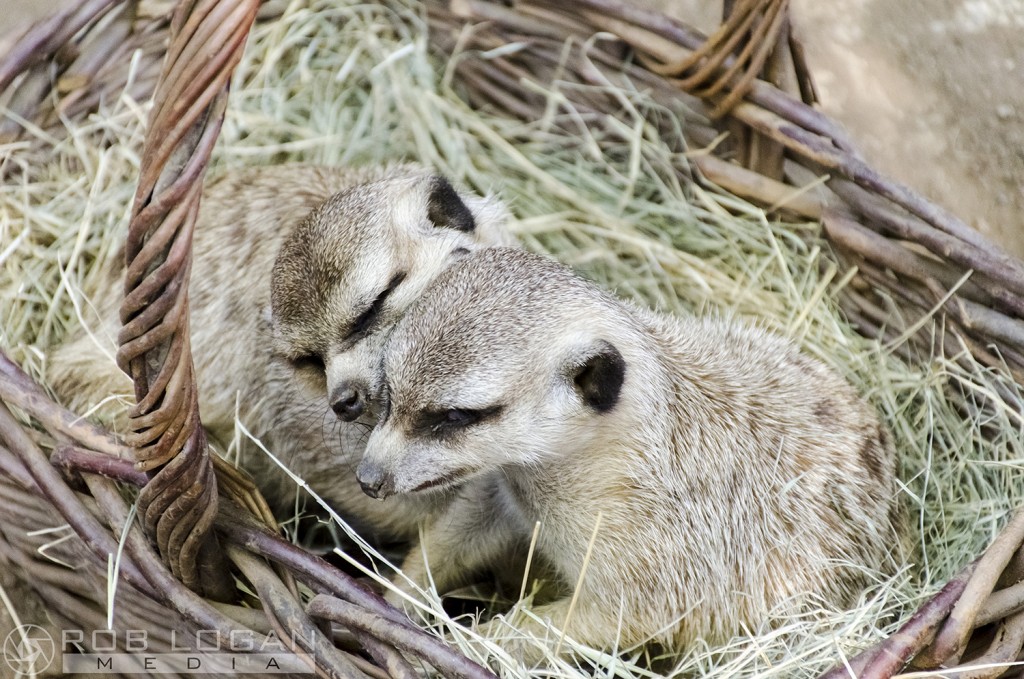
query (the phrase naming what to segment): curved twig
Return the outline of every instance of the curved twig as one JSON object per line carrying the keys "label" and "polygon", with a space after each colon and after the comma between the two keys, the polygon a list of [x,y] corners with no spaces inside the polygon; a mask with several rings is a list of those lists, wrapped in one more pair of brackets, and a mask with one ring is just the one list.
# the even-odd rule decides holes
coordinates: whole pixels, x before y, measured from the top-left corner
{"label": "curved twig", "polygon": [[187,292],[192,234],[198,208],[202,179],[223,119],[228,83],[258,9],[258,1],[192,0],[181,3],[171,23],[171,42],[154,99],[126,247],[126,276],[118,361],[134,380],[137,404],[131,414],[127,442],[133,446],[139,469],[156,472],[138,498],[147,532],[155,536],[162,557],[187,586],[222,600],[232,596],[233,587],[211,531],[217,512],[217,485],[198,411],[198,402],[188,337]]}
{"label": "curved twig", "polygon": [[320,630],[309,618],[288,590],[283,586],[279,577],[259,558],[236,546],[227,546],[227,554],[256,588],[272,626],[276,629],[281,640],[295,652],[306,657],[311,667],[325,672],[328,677],[339,679],[365,677],[345,655],[333,647]]}

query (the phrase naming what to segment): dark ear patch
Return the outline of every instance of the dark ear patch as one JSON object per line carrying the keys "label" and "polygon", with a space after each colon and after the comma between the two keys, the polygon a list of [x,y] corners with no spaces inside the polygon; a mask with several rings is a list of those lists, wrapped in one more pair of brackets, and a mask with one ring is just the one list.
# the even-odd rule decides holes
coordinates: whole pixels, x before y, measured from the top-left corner
{"label": "dark ear patch", "polygon": [[601,341],[593,354],[589,356],[583,364],[576,369],[573,379],[585,403],[600,413],[606,413],[615,406],[619,398],[625,375],[626,365],[621,353],[610,343]]}
{"label": "dark ear patch", "polygon": [[433,225],[440,228],[449,228],[468,233],[475,231],[475,220],[471,212],[448,181],[443,177],[437,176],[432,179],[428,201],[428,218]]}

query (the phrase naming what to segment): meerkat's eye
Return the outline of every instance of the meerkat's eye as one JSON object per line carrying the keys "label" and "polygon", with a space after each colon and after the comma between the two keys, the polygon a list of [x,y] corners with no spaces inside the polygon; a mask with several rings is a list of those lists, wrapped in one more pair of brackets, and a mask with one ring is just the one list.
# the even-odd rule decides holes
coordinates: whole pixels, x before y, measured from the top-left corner
{"label": "meerkat's eye", "polygon": [[373,326],[383,307],[386,301],[391,294],[406,277],[406,272],[399,272],[389,281],[388,285],[375,299],[356,319],[350,327],[347,337],[356,337],[365,334]]}
{"label": "meerkat's eye", "polygon": [[480,419],[480,411],[475,411],[454,409],[444,412],[445,419],[443,424],[450,426],[461,427],[474,423]]}
{"label": "meerkat's eye", "polygon": [[418,430],[430,432],[435,435],[442,435],[466,428],[497,416],[503,410],[503,406],[498,405],[479,409],[452,409],[436,411],[428,411],[421,414]]}
{"label": "meerkat's eye", "polygon": [[321,373],[325,372],[325,364],[321,356],[317,354],[309,354],[290,359],[292,366],[298,370],[315,370]]}

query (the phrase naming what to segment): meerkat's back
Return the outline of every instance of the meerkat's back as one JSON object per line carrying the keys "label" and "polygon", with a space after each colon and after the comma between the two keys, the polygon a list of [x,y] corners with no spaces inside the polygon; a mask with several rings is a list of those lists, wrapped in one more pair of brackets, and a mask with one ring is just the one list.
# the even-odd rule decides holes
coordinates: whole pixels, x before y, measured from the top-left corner
{"label": "meerkat's back", "polygon": [[718,606],[697,605],[693,613],[706,615],[680,627],[681,641],[734,634],[737,628],[723,611],[732,610],[740,619],[752,621],[788,600],[796,601],[808,595],[842,606],[853,600],[878,573],[891,573],[898,565],[901,543],[895,452],[888,432],[870,405],[839,375],[780,336],[749,324],[718,318],[672,318],[651,316],[675,394],[668,461],[669,487],[693,489],[686,501],[688,516],[702,516],[709,520],[707,539],[693,549],[723,556],[711,585],[722,597]]}

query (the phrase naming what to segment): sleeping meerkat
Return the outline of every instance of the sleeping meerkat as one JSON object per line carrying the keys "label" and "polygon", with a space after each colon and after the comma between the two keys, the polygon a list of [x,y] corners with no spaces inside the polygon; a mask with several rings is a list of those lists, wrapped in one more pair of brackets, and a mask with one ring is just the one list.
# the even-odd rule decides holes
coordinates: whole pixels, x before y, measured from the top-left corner
{"label": "sleeping meerkat", "polygon": [[[713,643],[758,626],[775,606],[808,594],[839,605],[854,596],[876,570],[891,570],[899,534],[894,449],[876,414],[843,379],[786,340],[757,327],[719,319],[676,318],[619,301],[552,260],[521,251],[499,248],[474,252],[445,271],[396,326],[383,352],[383,410],[356,474],[371,497],[414,496],[458,488],[457,497],[425,531],[401,568],[416,585],[427,586],[427,564],[441,594],[529,539],[535,522],[541,523],[536,549],[571,593],[588,561],[571,617],[569,596],[534,608],[533,612],[585,645],[609,650],[652,641],[677,650],[699,637]],[[527,619],[526,629],[537,636],[545,627]]]}
{"label": "sleeping meerkat", "polygon": [[[380,340],[403,311],[453,258],[477,247],[512,243],[506,228],[507,212],[497,201],[458,192],[443,178],[423,167],[408,165],[360,169],[289,165],[234,171],[206,185],[194,236],[190,294],[192,344],[203,422],[214,440],[225,446],[234,437],[236,412],[249,431],[359,528],[387,540],[411,537],[426,505],[421,499],[387,509],[365,497],[354,478],[353,467],[360,459],[371,420],[366,410],[379,357]],[[65,402],[82,411],[113,393],[131,393],[129,380],[113,363],[113,339],[104,348],[83,333],[51,354],[48,379]],[[283,509],[294,495],[295,485],[255,445],[243,440],[239,458],[272,503]],[[98,305],[110,339],[117,336],[118,283],[112,280]]]}

